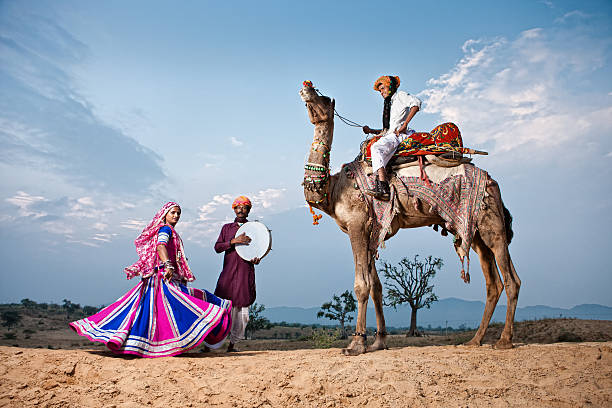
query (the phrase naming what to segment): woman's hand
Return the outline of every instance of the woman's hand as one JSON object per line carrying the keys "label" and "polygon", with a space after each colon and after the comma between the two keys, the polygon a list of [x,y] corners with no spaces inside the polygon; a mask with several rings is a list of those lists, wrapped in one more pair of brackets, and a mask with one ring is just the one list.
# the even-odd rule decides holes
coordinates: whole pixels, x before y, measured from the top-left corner
{"label": "woman's hand", "polygon": [[258,265],[259,264],[261,259],[257,257],[252,259],[251,260],[250,262],[255,265]]}
{"label": "woman's hand", "polygon": [[174,264],[173,266],[171,262],[168,258],[163,264],[164,272],[163,277],[168,281],[172,279],[175,269]]}
{"label": "woman's hand", "polygon": [[369,126],[365,125],[367,126],[363,126],[362,129],[365,134],[368,134],[373,133],[371,128],[369,128]]}

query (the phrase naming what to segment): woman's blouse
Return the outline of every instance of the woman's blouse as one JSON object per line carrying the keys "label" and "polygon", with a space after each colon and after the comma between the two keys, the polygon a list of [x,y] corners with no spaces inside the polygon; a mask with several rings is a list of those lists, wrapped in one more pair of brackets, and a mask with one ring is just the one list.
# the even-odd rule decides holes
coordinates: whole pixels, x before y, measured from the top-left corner
{"label": "woman's blouse", "polygon": [[159,229],[157,236],[157,245],[162,245],[166,246],[167,251],[170,261],[174,264],[176,264],[177,252],[177,248],[175,247],[174,240],[172,240],[172,230],[169,226],[165,225]]}
{"label": "woman's blouse", "polygon": [[172,230],[169,226],[165,225],[159,229],[157,237],[157,244],[160,245],[167,245],[170,241],[172,234]]}

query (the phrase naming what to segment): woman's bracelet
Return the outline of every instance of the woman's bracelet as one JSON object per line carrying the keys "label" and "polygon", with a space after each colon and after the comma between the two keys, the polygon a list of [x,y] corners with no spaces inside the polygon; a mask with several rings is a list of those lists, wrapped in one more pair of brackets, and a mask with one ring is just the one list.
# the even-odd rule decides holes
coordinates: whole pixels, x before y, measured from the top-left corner
{"label": "woman's bracelet", "polygon": [[165,260],[163,264],[165,269],[167,270],[170,269],[174,270],[175,268],[170,260]]}

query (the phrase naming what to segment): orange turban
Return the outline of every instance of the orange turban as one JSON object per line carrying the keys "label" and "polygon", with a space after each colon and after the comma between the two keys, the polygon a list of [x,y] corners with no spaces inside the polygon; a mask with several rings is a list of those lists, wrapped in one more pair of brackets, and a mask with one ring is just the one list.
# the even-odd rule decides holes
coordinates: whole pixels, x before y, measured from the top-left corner
{"label": "orange turban", "polygon": [[249,206],[251,209],[252,205],[251,202],[249,198],[245,196],[240,196],[236,198],[232,204],[232,209],[236,208],[237,206],[242,205]]}
{"label": "orange turban", "polygon": [[[380,76],[375,82],[373,87],[375,91],[379,91],[378,87],[381,84],[388,86],[391,88],[391,76]],[[400,83],[400,78],[397,76],[393,76],[396,81],[396,88],[399,87]]]}

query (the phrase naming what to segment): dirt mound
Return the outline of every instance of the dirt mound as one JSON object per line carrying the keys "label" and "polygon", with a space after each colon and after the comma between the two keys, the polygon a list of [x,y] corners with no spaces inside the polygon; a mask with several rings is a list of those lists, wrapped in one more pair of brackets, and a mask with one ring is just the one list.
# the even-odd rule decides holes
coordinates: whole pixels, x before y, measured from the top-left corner
{"label": "dirt mound", "polygon": [[152,406],[175,407],[206,406],[257,407],[298,406],[308,407],[385,406],[461,407],[500,406],[546,406],[565,407],[586,406],[609,407],[612,403],[612,342],[604,343],[571,343],[544,345],[523,345],[511,350],[495,350],[490,347],[440,346],[395,348],[354,357],[344,357],[337,348],[312,350],[243,352],[233,354],[192,352],[179,357],[148,359],[116,356],[107,351],[91,350],[55,350],[0,347],[0,406],[19,407],[37,406],[44,407],[133,407]]}
{"label": "dirt mound", "polygon": [[[612,321],[602,320],[558,319],[544,319],[540,320],[515,322],[513,342],[532,344],[532,343],[547,344],[558,342],[587,342],[612,341]],[[495,342],[500,336],[503,329],[503,324],[495,324],[490,326],[484,339],[484,343],[491,344]]]}

